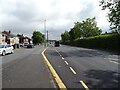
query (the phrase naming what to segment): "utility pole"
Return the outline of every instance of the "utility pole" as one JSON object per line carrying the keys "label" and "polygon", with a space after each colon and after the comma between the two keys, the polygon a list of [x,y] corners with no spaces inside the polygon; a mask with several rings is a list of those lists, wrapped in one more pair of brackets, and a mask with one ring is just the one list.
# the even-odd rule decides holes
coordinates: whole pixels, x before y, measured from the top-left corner
{"label": "utility pole", "polygon": [[48,45],[48,30],[47,32],[47,47]]}
{"label": "utility pole", "polygon": [[45,31],[44,38],[44,45],[46,48],[46,20],[44,20],[44,33]]}

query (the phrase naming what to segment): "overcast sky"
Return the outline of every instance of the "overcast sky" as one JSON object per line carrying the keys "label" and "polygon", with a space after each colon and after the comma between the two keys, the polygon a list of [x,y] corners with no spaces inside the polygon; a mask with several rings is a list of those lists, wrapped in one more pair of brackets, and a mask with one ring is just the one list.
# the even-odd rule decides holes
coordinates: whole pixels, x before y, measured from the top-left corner
{"label": "overcast sky", "polygon": [[100,6],[99,5],[99,1],[101,0],[0,0],[0,25],[1,30],[11,30],[12,33],[17,34],[19,33],[22,34],[29,36],[29,37],[33,35],[32,34],[34,30],[38,30],[44,33],[44,21],[46,18],[46,28],[49,32],[49,39],[60,39],[60,35],[66,30],[70,30],[70,28],[72,28],[74,24],[74,22],[81,21],[85,19],[90,17],[91,18],[95,16],[99,27],[104,31],[102,32],[109,31],[109,24],[107,20],[107,15],[106,11],[102,11]]}

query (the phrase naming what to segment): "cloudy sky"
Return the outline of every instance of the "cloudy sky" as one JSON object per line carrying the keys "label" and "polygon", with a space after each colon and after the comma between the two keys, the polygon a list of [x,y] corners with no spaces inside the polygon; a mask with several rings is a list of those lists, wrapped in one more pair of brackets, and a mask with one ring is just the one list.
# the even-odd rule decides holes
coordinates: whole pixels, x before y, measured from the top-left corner
{"label": "cloudy sky", "polygon": [[99,1],[101,0],[0,0],[0,29],[3,30],[11,30],[13,34],[18,34],[18,33],[26,35],[30,37],[32,36],[32,32],[35,30],[38,30],[44,33],[44,20],[46,20],[46,29],[48,30],[49,34],[49,39],[60,39],[60,35],[66,30],[68,30],[73,27],[74,23],[74,22],[81,21],[89,17],[91,18],[95,16],[98,23],[98,26],[104,31],[102,32],[109,31],[109,24],[107,20],[107,13],[106,11],[102,11],[100,6],[99,5]]}

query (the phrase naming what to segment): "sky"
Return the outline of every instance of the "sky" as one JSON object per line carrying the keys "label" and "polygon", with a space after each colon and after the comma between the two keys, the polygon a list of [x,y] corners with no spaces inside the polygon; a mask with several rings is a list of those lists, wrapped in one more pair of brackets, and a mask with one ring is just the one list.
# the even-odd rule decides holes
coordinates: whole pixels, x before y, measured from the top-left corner
{"label": "sky", "polygon": [[74,25],[75,22],[84,20],[87,18],[91,18],[96,17],[96,19],[98,26],[99,27],[101,28],[103,32],[108,31],[109,31],[109,22],[106,20],[108,19],[107,15],[107,11],[103,11],[101,6],[98,5],[100,4],[99,1],[101,0],[0,0],[0,27],[1,31],[6,30],[12,30],[10,31],[14,34],[23,34],[30,37],[31,37],[34,30],[39,31],[44,34],[45,33],[44,26],[44,22],[46,19],[46,30],[48,31],[49,39],[55,39],[59,40],[61,39],[60,36],[65,30],[69,31]]}

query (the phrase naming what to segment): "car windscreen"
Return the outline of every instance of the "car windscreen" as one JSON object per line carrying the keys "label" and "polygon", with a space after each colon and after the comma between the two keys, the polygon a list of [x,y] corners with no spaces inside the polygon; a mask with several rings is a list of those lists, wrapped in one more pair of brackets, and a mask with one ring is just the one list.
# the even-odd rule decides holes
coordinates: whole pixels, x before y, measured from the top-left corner
{"label": "car windscreen", "polygon": [[0,45],[0,48],[4,48],[4,45]]}

